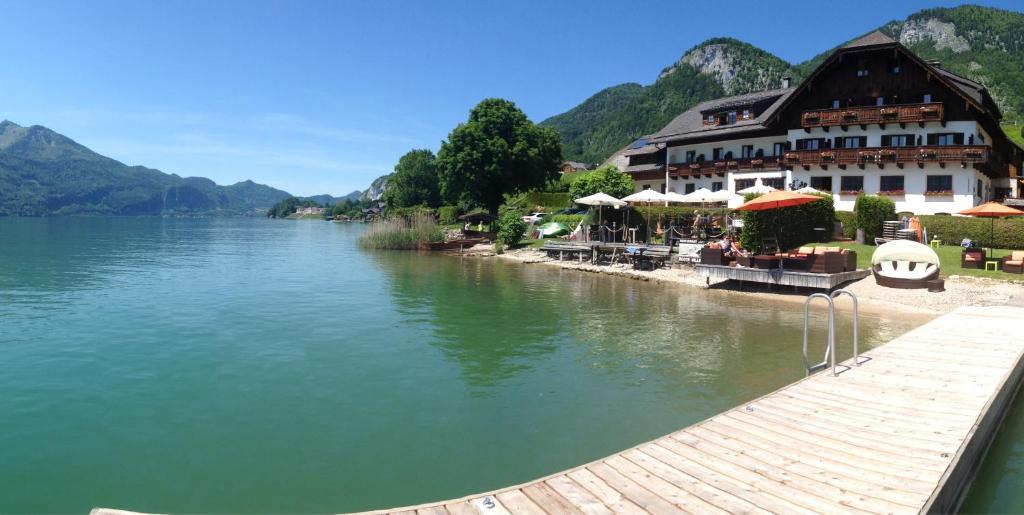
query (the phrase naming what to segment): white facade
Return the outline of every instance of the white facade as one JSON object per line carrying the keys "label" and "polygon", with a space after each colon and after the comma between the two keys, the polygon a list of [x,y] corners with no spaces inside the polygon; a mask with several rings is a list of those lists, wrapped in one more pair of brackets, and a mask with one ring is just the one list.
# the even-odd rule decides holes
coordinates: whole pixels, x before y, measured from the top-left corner
{"label": "white facade", "polygon": [[[739,188],[735,181],[745,179],[779,179],[788,189],[791,185],[804,183],[817,187],[823,185],[816,178],[830,177],[836,211],[852,211],[857,194],[841,194],[843,177],[861,177],[863,181],[862,191],[868,194],[879,194],[883,177],[902,176],[904,194],[890,196],[895,203],[898,212],[904,211],[919,214],[955,213],[992,199],[995,187],[1009,187],[1011,179],[992,180],[969,165],[965,166],[953,162],[942,165],[930,161],[920,168],[916,163],[905,163],[902,169],[890,163],[881,168],[877,164],[849,165],[844,169],[832,164],[825,169],[813,164],[806,171],[801,165],[782,170],[728,171],[723,178],[716,175],[673,179],[666,176],[665,180],[636,181],[636,190],[648,187],[659,190],[664,183],[667,191],[683,193],[701,188],[712,190],[725,189],[735,193]],[[832,142],[835,138],[865,136],[865,147],[882,147],[882,135],[909,135],[927,145],[928,134],[963,133],[963,144],[992,145],[989,135],[974,121],[949,121],[943,126],[938,122],[926,122],[922,128],[917,123],[887,124],[884,130],[877,124],[848,126],[846,131],[834,126],[827,131],[819,127],[810,130],[792,129],[784,136],[748,138],[669,147],[667,156],[670,164],[684,163],[703,154],[705,161],[713,161],[714,148],[721,148],[720,161],[730,151],[733,159],[743,159],[745,145],[754,156],[760,149],[765,157],[779,154],[778,143],[787,144],[792,149],[798,148],[796,140],[824,138]],[[928,176],[946,176],[951,183],[952,195],[926,195]],[[935,177],[943,182],[948,179]]]}

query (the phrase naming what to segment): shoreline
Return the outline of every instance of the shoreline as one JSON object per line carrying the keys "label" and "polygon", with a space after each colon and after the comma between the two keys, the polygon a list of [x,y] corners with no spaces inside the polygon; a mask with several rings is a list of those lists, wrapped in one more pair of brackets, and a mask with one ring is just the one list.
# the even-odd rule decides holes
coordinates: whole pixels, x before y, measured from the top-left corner
{"label": "shoreline", "polygon": [[[860,313],[898,313],[917,316],[940,316],[962,306],[1024,305],[1024,287],[1017,284],[984,278],[950,275],[945,277],[945,292],[931,293],[924,289],[893,289],[877,285],[871,276],[842,286],[858,296]],[[637,271],[623,264],[605,265],[592,265],[587,262],[559,261],[536,249],[526,248],[507,250],[502,254],[495,254],[491,245],[480,245],[464,252],[464,256],[493,257],[526,265],[541,265],[586,272],[699,289],[754,296],[766,300],[788,302],[802,306],[807,296],[806,289],[795,292],[789,287],[768,291],[763,286],[744,285],[725,280],[708,282],[691,267],[661,268],[651,271]],[[849,302],[839,301],[836,307],[837,311],[849,311]]]}

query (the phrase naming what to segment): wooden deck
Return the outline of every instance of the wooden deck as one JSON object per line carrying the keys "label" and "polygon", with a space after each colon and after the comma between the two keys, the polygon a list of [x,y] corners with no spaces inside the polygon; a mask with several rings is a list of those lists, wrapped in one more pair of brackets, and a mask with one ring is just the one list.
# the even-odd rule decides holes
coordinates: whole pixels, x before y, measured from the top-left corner
{"label": "wooden deck", "polygon": [[[956,510],[1021,382],[1024,371],[1024,341],[1017,330],[1024,317],[1024,307],[960,308],[861,356],[864,363],[834,376],[824,371],[690,427],[595,462],[517,486],[452,500],[371,513],[432,514],[570,513],[722,513],[726,512],[789,513],[948,513]],[[847,339],[837,334],[837,346],[842,354],[849,353]],[[124,514],[117,510],[95,509],[93,515]]]}
{"label": "wooden deck", "polygon": [[788,286],[828,290],[830,291],[843,284],[866,277],[871,274],[870,270],[860,270],[830,274],[825,274],[773,269],[766,269],[697,264],[695,269],[703,277],[720,280],[734,280],[782,286]]}
{"label": "wooden deck", "polygon": [[[834,377],[825,371],[680,431],[592,463],[525,484],[460,499],[371,513],[438,514],[681,512],[704,513],[742,512],[807,513],[867,512],[878,513],[955,512],[1020,383],[1024,364],[1024,341],[1017,332],[1024,317],[1023,308],[995,307],[991,308],[960,308],[861,356],[871,359]],[[846,340],[837,334],[839,349]]]}

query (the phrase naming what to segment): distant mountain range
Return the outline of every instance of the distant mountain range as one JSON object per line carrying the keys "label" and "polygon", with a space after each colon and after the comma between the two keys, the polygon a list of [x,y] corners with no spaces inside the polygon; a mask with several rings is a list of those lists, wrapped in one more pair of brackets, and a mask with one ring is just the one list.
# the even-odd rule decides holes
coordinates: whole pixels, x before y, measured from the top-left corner
{"label": "distant mountain range", "polygon": [[[84,214],[187,216],[216,215],[246,215],[263,216],[268,207],[293,195],[287,192],[248,180],[227,186],[218,185],[209,179],[198,177],[183,177],[140,166],[130,166],[101,155],[54,131],[42,126],[24,127],[6,120],[0,123],[0,215],[38,216]],[[355,191],[343,197],[321,195],[311,198],[320,203],[331,204],[347,198],[357,201],[363,192]]]}
{"label": "distant mountain range", "polygon": [[[790,76],[795,84],[813,71],[832,50],[828,50],[803,63],[791,64],[766,51],[735,39],[715,37],[688,50],[678,61],[662,71],[651,86],[628,83],[604,89],[568,111],[540,123],[554,128],[563,136],[563,158],[585,162],[601,162],[638,137],[655,132],[677,115],[702,101],[780,87],[782,76]],[[885,23],[878,30],[896,39],[923,58],[941,60],[944,68],[986,85],[1008,121],[1024,121],[1024,13],[976,6],[928,9],[913,14],[905,20]],[[842,32],[842,20],[836,20],[836,33]]]}

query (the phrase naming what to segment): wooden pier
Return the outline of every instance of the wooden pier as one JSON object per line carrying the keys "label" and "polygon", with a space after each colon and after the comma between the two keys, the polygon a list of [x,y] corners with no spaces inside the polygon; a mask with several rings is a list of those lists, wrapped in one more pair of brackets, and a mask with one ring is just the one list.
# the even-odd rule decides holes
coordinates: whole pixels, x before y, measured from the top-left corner
{"label": "wooden pier", "polygon": [[787,270],[773,269],[697,264],[696,269],[698,274],[709,279],[724,280],[734,280],[774,285],[821,289],[830,291],[843,284],[866,277],[871,274],[871,270],[857,270],[832,274],[814,273]]}
{"label": "wooden pier", "polygon": [[[682,430],[603,459],[524,484],[454,500],[374,512],[412,514],[593,513],[716,513],[733,512],[816,513],[950,513],[957,509],[1020,384],[1024,368],[1024,339],[1019,336],[1024,307],[961,308],[861,355],[860,367],[847,362],[836,377],[824,371]],[[849,354],[847,339],[839,335],[837,345],[841,353]],[[96,508],[92,515],[124,513]]]}

